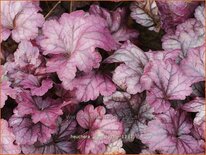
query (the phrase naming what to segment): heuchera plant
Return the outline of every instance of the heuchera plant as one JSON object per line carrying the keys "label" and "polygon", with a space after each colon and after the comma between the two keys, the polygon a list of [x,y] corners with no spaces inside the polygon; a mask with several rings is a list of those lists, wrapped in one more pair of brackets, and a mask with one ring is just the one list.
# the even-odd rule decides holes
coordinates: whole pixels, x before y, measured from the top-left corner
{"label": "heuchera plant", "polygon": [[143,0],[131,2],[105,2],[101,1],[84,3],[64,1],[53,2],[43,1],[1,1],[1,20],[0,87],[0,104],[1,112],[0,127],[1,131],[0,154],[124,154],[128,153],[139,154],[204,154],[205,150],[205,86],[205,2],[189,1]]}

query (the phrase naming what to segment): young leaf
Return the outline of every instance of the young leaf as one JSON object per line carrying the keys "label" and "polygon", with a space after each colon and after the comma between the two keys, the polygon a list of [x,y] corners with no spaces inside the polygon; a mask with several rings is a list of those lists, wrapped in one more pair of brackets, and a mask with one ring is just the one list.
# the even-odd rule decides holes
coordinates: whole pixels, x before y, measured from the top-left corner
{"label": "young leaf", "polygon": [[14,58],[16,65],[17,65],[21,68],[27,67],[28,66],[32,68],[38,68],[41,63],[40,55],[39,50],[35,45],[34,47],[30,41],[21,41],[21,42],[18,47],[18,48],[14,54]]}

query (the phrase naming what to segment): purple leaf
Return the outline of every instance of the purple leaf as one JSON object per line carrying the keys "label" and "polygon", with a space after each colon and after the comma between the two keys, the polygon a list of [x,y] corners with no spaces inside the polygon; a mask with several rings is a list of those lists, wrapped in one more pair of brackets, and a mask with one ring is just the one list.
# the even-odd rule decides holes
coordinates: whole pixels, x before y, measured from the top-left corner
{"label": "purple leaf", "polygon": [[[109,32],[106,28],[107,26],[106,21],[99,17],[86,13],[83,11],[76,11],[69,14],[66,13],[61,16],[59,20],[51,20],[44,23],[43,29],[43,33],[45,38],[40,41],[41,46],[43,49],[45,55],[49,54],[54,56],[58,53],[58,62],[54,63],[48,63],[47,66],[54,71],[56,71],[65,88],[68,87],[68,82],[75,78],[76,68],[82,71],[87,72],[92,70],[92,68],[98,68],[101,60],[101,55],[94,49],[98,47],[107,51],[116,48],[116,44]],[[55,65],[58,63],[58,66]],[[57,59],[54,57],[53,59]],[[60,66],[64,65],[64,67]]]}
{"label": "purple leaf", "polygon": [[32,96],[43,96],[49,89],[53,87],[53,82],[52,80],[48,78],[44,80],[45,79],[41,80],[39,79],[35,76],[31,74],[29,74],[24,80],[20,82],[20,85],[25,89],[30,89]]}
{"label": "purple leaf", "polygon": [[157,150],[161,152],[163,154],[191,154],[202,153],[203,150],[196,139],[190,135],[190,131],[192,127],[192,123],[188,116],[187,117],[187,113],[180,111],[176,111],[172,109],[163,114],[160,114],[156,116],[155,120],[149,121],[148,126],[144,131],[140,138],[143,143],[149,146],[149,149],[154,151]]}
{"label": "purple leaf", "polygon": [[126,16],[126,12],[125,8],[119,8],[114,11],[110,11],[104,8],[102,8],[98,5],[91,5],[89,10],[90,14],[92,14],[101,17],[105,19],[108,25],[110,31],[113,37],[118,44],[121,41],[125,41],[136,38],[138,37],[138,33],[136,30],[132,29],[130,29],[125,25],[127,17]]}
{"label": "purple leaf", "polygon": [[125,92],[120,92],[118,91],[108,97],[104,97],[104,103],[108,109],[110,109],[112,114],[116,116],[121,120],[122,120],[124,128],[124,134],[125,138],[122,140],[125,142],[129,141],[131,142],[136,138],[138,139],[141,134],[143,131],[147,126],[147,122],[153,119],[153,109],[146,103],[144,94],[141,94],[131,95]]}
{"label": "purple leaf", "polygon": [[175,30],[176,26],[182,23],[188,19],[190,17],[192,17],[192,15],[196,7],[198,6],[199,2],[195,1],[197,2],[176,1],[173,1],[169,2],[165,0],[161,1],[157,1],[157,5],[158,7],[161,20],[161,25],[164,30],[168,33],[173,33]]}
{"label": "purple leaf", "polygon": [[79,107],[79,103],[80,101],[76,98],[75,91],[72,91],[66,90],[60,85],[55,85],[55,94],[60,98],[63,100],[63,105],[66,105],[63,108],[63,112],[68,114],[72,114],[76,113],[77,108]]}
{"label": "purple leaf", "polygon": [[165,60],[170,59],[175,60],[177,59],[179,54],[180,54],[180,50],[163,51],[154,51],[148,50],[150,51],[146,52],[146,54],[148,57],[150,61],[159,60]]}
{"label": "purple leaf", "polygon": [[163,49],[168,50],[173,50],[177,49],[181,50],[180,57],[182,59],[186,57],[189,50],[189,49],[198,47],[203,45],[205,41],[205,30],[204,28],[205,18],[200,15],[203,15],[204,14],[204,10],[202,5],[201,7],[197,7],[195,11],[196,12],[196,18],[198,19],[189,19],[187,20],[183,23],[178,25],[177,27],[174,35],[166,34],[162,39],[163,44],[162,45]]}
{"label": "purple leaf", "polygon": [[114,142],[114,141],[119,139],[123,131],[122,123],[118,121],[118,119],[110,114],[105,114],[106,112],[105,108],[101,106],[94,108],[93,105],[87,105],[85,108],[77,113],[77,121],[81,127],[90,130],[85,133],[84,134],[85,137],[79,140],[78,143],[78,148],[80,152],[85,154],[92,153],[102,153],[106,150],[106,146],[104,145]]}
{"label": "purple leaf", "polygon": [[173,61],[169,59],[168,60],[162,61],[154,61],[149,64],[148,64],[146,69],[145,74],[151,78],[154,83],[154,84],[150,90],[148,90],[147,98],[146,98],[148,103],[153,107],[154,107],[156,113],[160,113],[168,110],[170,106],[170,100],[184,100],[188,95],[192,94],[191,81],[188,77],[184,75],[182,71],[177,64]]}
{"label": "purple leaf", "polygon": [[204,97],[205,95],[205,90],[204,92],[205,88],[205,82],[203,81],[201,82],[195,83],[192,85],[193,93],[192,91],[192,96],[199,97]]}
{"label": "purple leaf", "polygon": [[24,154],[72,154],[76,153],[74,146],[76,145],[72,142],[70,138],[72,134],[76,131],[76,121],[75,121],[71,119],[67,119],[69,120],[60,121],[59,119],[58,124],[58,129],[47,142],[43,143],[39,142],[37,142],[32,145],[22,145],[22,150]]}
{"label": "purple leaf", "polygon": [[107,96],[112,94],[116,89],[116,87],[107,75],[99,74],[101,73],[90,72],[90,73],[82,75],[82,76],[76,78],[71,82],[70,87],[71,90],[75,90],[75,95],[79,101],[84,101],[95,100],[100,94],[104,96]]}
{"label": "purple leaf", "polygon": [[9,123],[12,128],[13,132],[16,137],[16,140],[17,144],[21,144],[22,145],[26,144],[31,145],[38,141],[43,142],[43,143],[50,139],[52,133],[54,133],[56,129],[56,127],[55,125],[47,126],[39,122],[40,123],[33,123],[31,118],[29,115],[21,116],[18,113],[18,111],[14,111],[14,115],[10,118]]}
{"label": "purple leaf", "polygon": [[20,115],[32,114],[31,115],[32,121],[35,123],[41,122],[42,123],[45,125],[50,126],[56,124],[56,119],[57,121],[58,116],[62,115],[63,113],[61,109],[64,105],[61,102],[61,100],[56,100],[49,98],[44,99],[41,97],[33,97],[28,93],[24,92],[19,95],[19,99],[17,100],[18,104],[17,109],[18,110]]}
{"label": "purple leaf", "polygon": [[107,58],[105,62],[109,63],[118,62],[123,62],[124,64],[119,65],[115,70],[113,75],[113,79],[114,83],[118,85],[121,89],[125,90],[129,93],[131,94],[135,94],[139,92],[143,92],[144,90],[148,90],[151,88],[152,82],[150,77],[146,75],[145,74],[145,68],[147,65],[149,61],[162,60],[172,59],[175,60],[179,54],[180,50],[164,51],[151,51],[151,50],[147,52],[142,51],[142,50],[128,41],[118,50],[112,55],[108,58]]}
{"label": "purple leaf", "polygon": [[189,50],[186,58],[182,60],[180,66],[183,71],[194,83],[202,81],[205,81],[205,46],[201,46],[201,47],[190,49]]}

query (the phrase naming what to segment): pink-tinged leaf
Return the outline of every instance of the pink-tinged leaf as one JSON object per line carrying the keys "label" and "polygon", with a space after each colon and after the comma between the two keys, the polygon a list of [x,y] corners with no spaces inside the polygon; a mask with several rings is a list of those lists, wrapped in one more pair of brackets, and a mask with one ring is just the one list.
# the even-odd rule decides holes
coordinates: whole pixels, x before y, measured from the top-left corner
{"label": "pink-tinged leaf", "polygon": [[205,47],[204,45],[202,46],[197,48],[189,49],[188,53],[186,58],[182,60],[180,66],[183,71],[194,83],[202,81],[205,81]]}
{"label": "pink-tinged leaf", "polygon": [[76,98],[75,91],[72,91],[66,90],[60,85],[55,85],[55,94],[63,100],[63,105],[66,105],[63,108],[63,112],[68,114],[72,114],[76,113],[77,109],[79,106],[78,102],[79,103],[80,101]]}
{"label": "pink-tinged leaf", "polygon": [[146,99],[149,104],[154,108],[155,112],[156,113],[160,113],[166,111],[170,108],[171,104],[169,100],[168,100],[166,96],[164,96],[163,90],[162,92],[159,88],[155,87],[152,87],[147,93],[147,97]]}
{"label": "pink-tinged leaf", "polygon": [[128,27],[124,27],[120,29],[116,32],[112,34],[114,39],[118,42],[123,42],[129,40],[136,40],[134,39],[138,38],[139,34],[137,31],[137,30],[126,28]]}
{"label": "pink-tinged leaf", "polygon": [[28,114],[31,114],[32,121],[35,123],[41,122],[42,123],[45,125],[50,126],[56,124],[56,121],[59,116],[63,114],[62,110],[60,109],[64,106],[61,102],[61,100],[56,100],[49,98],[47,98],[43,100],[42,97],[33,97],[28,93],[25,92],[20,94],[18,100],[17,99],[18,104],[17,109],[19,112],[21,116]]}
{"label": "pink-tinged leaf", "polygon": [[205,40],[205,31],[204,27],[200,22],[195,19],[188,19],[188,20],[181,24],[177,26],[176,30],[174,35],[166,34],[162,39],[162,46],[164,50],[173,50],[177,49],[181,50],[181,52],[179,56],[182,59],[186,57],[189,50],[189,49],[201,46],[204,44]]}
{"label": "pink-tinged leaf", "polygon": [[55,125],[47,126],[39,122],[40,123],[33,123],[31,117],[28,115],[24,116],[20,116],[18,113],[18,111],[14,111],[14,115],[10,118],[9,123],[12,128],[13,132],[16,137],[16,142],[23,145],[26,144],[31,145],[38,141],[42,142],[43,143],[47,142],[50,138],[52,133],[53,135],[54,131],[55,133],[56,127]]}
{"label": "pink-tinged leaf", "polygon": [[180,111],[176,111],[172,109],[163,114],[160,114],[156,116],[155,120],[153,120],[148,123],[148,127],[143,131],[145,132],[141,135],[140,139],[144,144],[148,145],[150,150],[154,151],[156,150],[162,153],[163,154],[192,154],[201,153],[203,150],[196,139],[192,136],[190,135],[190,131],[192,127],[192,123],[187,114],[187,113]]}
{"label": "pink-tinged leaf", "polygon": [[71,119],[67,119],[69,120],[60,121],[59,119],[58,124],[58,130],[52,135],[51,139],[44,143],[37,142],[32,145],[22,145],[22,150],[24,154],[72,154],[76,153],[75,147],[75,143],[70,140],[71,135],[75,133],[76,129],[76,125],[77,125],[76,121],[75,121]]}
{"label": "pink-tinged leaf", "polygon": [[24,73],[21,71],[20,70],[20,69],[16,64],[15,62],[9,62],[11,61],[7,62],[4,64],[4,66],[6,71],[6,75],[8,78],[8,80],[12,82],[12,86],[16,85],[15,86],[19,84],[20,81],[22,81]]}
{"label": "pink-tinged leaf", "polygon": [[[55,72],[57,73],[59,78],[62,82],[62,86],[63,85],[65,89],[68,89],[71,82],[74,78],[76,76],[76,72],[77,70],[75,66],[70,64],[71,63],[67,63],[67,58],[63,56],[61,54],[59,55],[55,55],[50,59],[47,61],[47,72]],[[62,67],[63,66],[65,67]]]}
{"label": "pink-tinged leaf", "polygon": [[92,138],[91,137],[89,133],[85,133],[83,136],[83,138],[79,140],[77,145],[79,146],[77,147],[83,155],[84,154],[103,154],[105,152],[106,148],[105,144],[104,144],[100,142],[98,141],[100,140],[96,140]]}
{"label": "pink-tinged leaf", "polygon": [[8,87],[10,86],[10,83],[9,82],[4,80],[5,81],[1,81],[0,86],[1,90],[0,101],[0,108],[3,108],[7,99],[8,99],[8,95],[9,95],[12,90],[13,92],[12,88]]}
{"label": "pink-tinged leaf", "polygon": [[95,108],[91,105],[89,105],[85,107],[84,110],[79,111],[77,115],[77,119],[76,117],[78,123],[81,127],[85,129],[89,129],[93,125],[95,121],[98,117],[102,118],[106,112],[105,108],[101,106],[98,107],[94,109]]}
{"label": "pink-tinged leaf", "polygon": [[[204,133],[205,131],[205,122],[200,125],[194,124],[193,129],[192,127],[191,133],[195,138],[201,141],[201,140],[205,141]],[[204,145],[203,143],[203,147],[204,149]]]}
{"label": "pink-tinged leaf", "polygon": [[81,127],[82,127],[89,130],[84,134],[85,138],[79,140],[78,143],[78,148],[80,152],[85,154],[92,153],[103,153],[106,149],[105,143],[106,144],[108,144],[113,142],[119,139],[123,131],[123,127],[121,122],[118,121],[117,117],[114,116],[110,114],[105,114],[106,112],[105,108],[101,106],[94,108],[93,105],[87,105],[84,110],[79,111],[77,114],[77,121]]}
{"label": "pink-tinged leaf", "polygon": [[146,103],[144,94],[141,94],[131,95],[125,92],[120,92],[118,91],[108,97],[104,97],[104,103],[109,110],[110,108],[111,113],[116,116],[121,120],[122,120],[124,128],[124,132],[125,138],[122,140],[126,142],[131,142],[136,138],[138,139],[141,134],[146,127],[147,126],[147,122],[153,119],[153,114],[152,114],[154,110]]}
{"label": "pink-tinged leaf", "polygon": [[182,109],[189,112],[197,112],[196,116],[194,120],[194,123],[198,125],[201,125],[204,121],[205,123],[205,102],[204,98],[202,98],[196,97],[195,99],[187,103],[182,106]]}
{"label": "pink-tinged leaf", "polygon": [[131,11],[131,16],[137,23],[141,25],[149,28],[149,30],[153,30],[157,32],[159,32],[160,28],[160,18],[158,14],[158,8],[155,0],[142,0],[144,1],[139,1],[131,3],[130,9]]}
{"label": "pink-tinged leaf", "polygon": [[18,48],[14,54],[14,57],[16,65],[18,65],[22,68],[28,66],[34,67],[38,67],[40,65],[41,61],[39,57],[40,57],[39,50],[37,47],[33,46],[31,42],[29,41],[21,41],[21,42],[18,47]]}
{"label": "pink-tinged leaf", "polygon": [[125,24],[126,19],[127,19],[126,15],[126,11],[125,8],[118,8],[114,11],[110,11],[104,8],[102,8],[98,5],[91,5],[89,10],[90,14],[92,14],[101,17],[105,19],[108,25],[108,27],[113,37],[118,44],[120,41],[124,41],[132,39],[137,38],[139,34],[136,30],[132,29],[129,29]]}
{"label": "pink-tinged leaf", "polygon": [[182,23],[188,19],[188,18],[192,16],[195,9],[198,5],[200,3],[196,1],[196,2],[178,1],[173,1],[169,2],[165,0],[161,0],[163,1],[157,1],[157,5],[158,7],[161,20],[161,25],[164,30],[168,33],[173,33],[175,30],[177,25],[181,24]]}
{"label": "pink-tinged leaf", "polygon": [[196,19],[202,23],[202,25],[206,26],[205,25],[205,7],[203,2],[202,5],[198,6],[195,11],[194,15]]}
{"label": "pink-tinged leaf", "polygon": [[16,91],[10,87],[10,84],[12,83],[10,83],[5,75],[5,71],[6,71],[4,66],[0,65],[0,90],[1,88],[0,93],[0,108],[3,108],[5,104],[5,102],[8,98],[8,96],[12,97],[14,99],[16,96]]}
{"label": "pink-tinged leaf", "polygon": [[71,90],[75,90],[75,95],[79,101],[84,101],[95,100],[100,94],[104,96],[106,96],[110,95],[116,90],[116,86],[115,86],[110,78],[106,75],[101,74],[99,73],[91,72],[87,74],[85,74],[83,75],[74,79],[70,84],[70,88]]}
{"label": "pink-tinged leaf", "polygon": [[121,139],[118,140],[114,142],[109,144],[107,147],[106,152],[105,150],[104,154],[126,154],[125,150],[121,147],[123,147],[123,143]]}
{"label": "pink-tinged leaf", "polygon": [[[21,92],[22,90],[26,90],[30,89],[32,94],[35,95],[41,96],[45,94],[52,86],[52,81],[48,78],[49,76],[45,68],[45,62],[43,56],[41,55],[39,50],[35,44],[35,42],[26,41],[22,41],[19,44],[18,48],[14,54],[14,60],[8,61],[4,64],[5,68],[7,72],[6,73],[7,76],[9,81],[11,82],[11,86],[17,89]],[[32,83],[33,80],[33,85]]]}
{"label": "pink-tinged leaf", "polygon": [[29,74],[24,80],[20,82],[20,85],[25,89],[30,89],[32,96],[43,96],[46,92],[53,87],[53,81],[50,79],[49,78],[41,80],[42,79],[39,79],[35,76],[31,74]]}
{"label": "pink-tinged leaf", "polygon": [[[62,82],[73,79],[76,72],[76,66],[80,70],[86,72],[90,71],[94,68],[99,67],[99,63],[101,60],[101,55],[97,52],[96,52],[95,48],[101,48],[107,51],[109,51],[116,48],[116,44],[114,40],[110,34],[107,26],[106,21],[99,17],[93,15],[89,15],[89,14],[82,11],[76,11],[69,14],[63,14],[58,21],[56,20],[52,20],[45,22],[43,28],[43,32],[45,39],[40,40],[41,47],[43,48],[45,56],[46,54],[54,55],[59,54],[59,59],[58,64],[63,64],[67,67],[58,67],[58,71],[56,65],[51,64],[47,64],[50,68],[54,68],[60,78]],[[72,78],[69,72],[71,69]]]}
{"label": "pink-tinged leaf", "polygon": [[135,94],[137,92],[141,92],[145,90],[145,89],[149,89],[151,86],[151,82],[150,78],[147,78],[147,77],[143,79],[141,78],[142,74],[137,71],[130,68],[124,64],[120,64],[115,70],[113,75],[113,79],[114,83],[115,83],[122,89],[126,91],[131,94]]}
{"label": "pink-tinged leaf", "polygon": [[125,13],[125,9],[118,8],[117,10],[113,11],[110,12],[110,11],[104,8],[102,8],[98,5],[91,5],[89,10],[90,14],[91,14],[101,17],[105,19],[111,32],[113,32],[117,30],[121,27],[122,21],[123,23],[124,18],[121,17],[123,17]]}
{"label": "pink-tinged leaf", "polygon": [[188,77],[184,75],[182,71],[176,63],[172,60],[168,59],[169,60],[161,61],[156,61],[150,62],[145,70],[145,74],[151,78],[154,83],[152,87],[148,92],[147,98],[146,98],[148,103],[153,107],[154,107],[156,113],[160,113],[168,110],[170,106],[170,100],[183,100],[192,93],[191,82],[191,81]]}
{"label": "pink-tinged leaf", "polygon": [[156,152],[154,151],[152,151],[147,148],[145,149],[143,149],[140,154],[144,155],[147,154],[156,154]]}
{"label": "pink-tinged leaf", "polygon": [[[2,1],[1,4],[1,13],[2,17],[1,21],[1,25],[4,29],[8,29],[6,31],[10,30],[12,34],[12,38],[17,42],[19,42],[23,40],[27,40],[34,39],[38,34],[38,28],[42,26],[44,21],[44,18],[42,14],[41,14],[37,12],[41,9],[32,3],[24,1]],[[4,40],[6,38],[5,36]]]}
{"label": "pink-tinged leaf", "polygon": [[129,41],[128,41],[124,43],[121,48],[117,50],[114,54],[107,59],[106,62],[110,63],[117,62],[123,62],[128,66],[131,68],[135,69],[137,66],[141,66],[141,64],[143,65],[147,63],[148,61],[148,59],[145,53],[139,48],[133,44]]}
{"label": "pink-tinged leaf", "polygon": [[12,132],[11,128],[9,128],[8,123],[6,120],[2,119],[0,119],[0,124],[1,134],[1,138],[0,143],[1,151],[0,153],[3,154],[19,154],[21,151],[20,146],[14,143],[15,139],[15,137],[13,133]]}
{"label": "pink-tinged leaf", "polygon": [[123,62],[125,64],[122,64],[116,68],[113,75],[113,79],[114,83],[118,85],[121,89],[126,90],[128,93],[135,94],[138,92],[141,92],[145,90],[150,88],[151,83],[148,78],[148,82],[143,84],[141,82],[141,78],[143,74],[145,65],[147,64],[149,60],[146,54],[140,49],[133,44],[128,41],[129,42],[124,43],[120,49],[119,49],[112,55],[108,58],[106,60],[107,63],[119,62]]}
{"label": "pink-tinged leaf", "polygon": [[9,29],[2,27],[1,28],[0,32],[1,30],[1,34],[0,43],[3,41],[7,40],[9,37],[11,33]]}
{"label": "pink-tinged leaf", "polygon": [[150,61],[159,60],[165,60],[170,59],[175,60],[177,59],[180,52],[180,50],[163,51],[154,51],[148,50],[150,51],[146,52],[146,54],[148,57]]}

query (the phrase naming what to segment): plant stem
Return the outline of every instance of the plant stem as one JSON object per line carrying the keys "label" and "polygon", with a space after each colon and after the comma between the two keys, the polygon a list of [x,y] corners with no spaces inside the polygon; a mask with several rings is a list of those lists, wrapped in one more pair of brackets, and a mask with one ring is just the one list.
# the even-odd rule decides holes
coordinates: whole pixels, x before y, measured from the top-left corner
{"label": "plant stem", "polygon": [[60,5],[61,1],[58,1],[53,7],[47,14],[45,17],[45,19],[48,18],[48,17],[54,10],[58,5],[59,3]]}
{"label": "plant stem", "polygon": [[73,7],[72,9],[73,5],[73,3],[74,2],[70,1],[70,5],[69,12],[70,14],[73,10]]}

